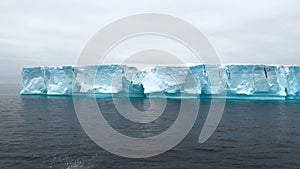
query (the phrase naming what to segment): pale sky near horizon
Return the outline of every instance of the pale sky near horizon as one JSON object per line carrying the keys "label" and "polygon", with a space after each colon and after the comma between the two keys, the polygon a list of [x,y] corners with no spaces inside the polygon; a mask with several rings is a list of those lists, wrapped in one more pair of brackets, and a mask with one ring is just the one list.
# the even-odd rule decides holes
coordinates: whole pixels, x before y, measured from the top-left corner
{"label": "pale sky near horizon", "polygon": [[216,0],[188,0],[184,1],[164,0],[151,0],[147,1],[135,0],[128,0],[120,1],[112,0],[106,1],[50,0],[36,1],[30,0],[24,1],[10,0],[10,1],[0,0],[0,83],[19,83],[21,80],[21,73],[22,67],[26,67],[43,65],[47,66],[74,65],[82,49],[87,42],[95,33],[106,25],[123,17],[146,12],[169,14],[183,19],[196,27],[207,36],[215,48],[222,63],[226,64],[233,63],[262,64],[295,64],[300,65],[300,50],[299,46],[300,42],[300,1],[294,0]]}

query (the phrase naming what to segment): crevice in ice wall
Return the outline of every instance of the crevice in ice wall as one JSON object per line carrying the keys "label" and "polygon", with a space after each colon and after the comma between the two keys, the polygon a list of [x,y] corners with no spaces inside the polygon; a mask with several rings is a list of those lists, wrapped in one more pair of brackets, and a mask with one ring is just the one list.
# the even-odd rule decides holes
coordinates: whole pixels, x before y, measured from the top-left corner
{"label": "crevice in ice wall", "polygon": [[264,68],[264,73],[267,80],[268,77],[267,72],[265,66]]}

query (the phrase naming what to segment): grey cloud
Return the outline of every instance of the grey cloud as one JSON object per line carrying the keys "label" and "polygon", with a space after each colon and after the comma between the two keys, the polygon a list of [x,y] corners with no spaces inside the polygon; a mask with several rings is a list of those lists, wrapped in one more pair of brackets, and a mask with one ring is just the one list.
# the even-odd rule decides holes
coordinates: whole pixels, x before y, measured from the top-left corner
{"label": "grey cloud", "polygon": [[75,64],[76,60],[85,44],[92,35],[104,26],[122,17],[134,14],[146,12],[155,12],[169,14],[184,19],[194,25],[209,38],[218,52],[223,63],[243,63],[300,64],[299,54],[300,52],[298,45],[300,41],[300,13],[299,8],[300,2],[292,0],[262,0],[242,1],[230,0],[198,1],[200,0],[178,1],[169,0],[163,1],[158,0],[146,1],[131,0],[125,1],[76,1],[67,0],[65,1],[35,1],[31,0],[25,1],[10,0],[12,1],[0,1],[0,83],[14,83],[20,81],[20,72],[22,67],[42,65],[62,65]]}

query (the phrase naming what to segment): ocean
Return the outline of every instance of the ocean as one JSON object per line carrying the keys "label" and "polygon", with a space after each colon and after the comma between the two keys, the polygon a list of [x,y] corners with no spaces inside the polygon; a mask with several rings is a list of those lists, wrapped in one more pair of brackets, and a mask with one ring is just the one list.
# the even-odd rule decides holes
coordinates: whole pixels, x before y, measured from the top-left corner
{"label": "ocean", "polygon": [[[223,116],[217,129],[209,140],[202,144],[198,143],[198,138],[210,105],[210,101],[201,101],[198,116],[195,124],[185,139],[174,148],[160,155],[148,158],[136,159],[121,157],[106,151],[93,142],[83,130],[77,118],[74,108],[72,97],[23,96],[19,95],[19,85],[0,85],[0,168],[6,169],[47,168],[117,168],[128,169],[137,168],[141,169],[148,168],[168,168],[172,169],[179,168],[207,168],[263,168],[300,168],[300,101],[226,101]],[[103,108],[103,115],[109,123],[118,131],[132,137],[148,137],[156,135],[168,129],[177,116],[181,101],[168,99],[166,108],[161,117],[153,122],[140,125],[127,121],[115,110],[112,99],[97,99],[98,105]],[[143,109],[150,105],[146,99],[135,99],[130,102],[138,109]]]}

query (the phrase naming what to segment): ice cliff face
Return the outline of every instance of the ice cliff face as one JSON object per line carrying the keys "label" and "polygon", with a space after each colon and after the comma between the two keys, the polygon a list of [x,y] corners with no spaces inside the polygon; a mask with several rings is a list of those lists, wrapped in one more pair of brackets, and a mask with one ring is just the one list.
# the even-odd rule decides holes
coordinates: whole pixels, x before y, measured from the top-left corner
{"label": "ice cliff face", "polygon": [[74,75],[75,87],[76,85],[74,92],[79,93],[118,93],[122,91],[122,78],[124,73],[123,66],[113,65],[109,65],[111,66],[87,66],[75,67],[74,70]]}
{"label": "ice cliff face", "polygon": [[144,93],[146,94],[158,92],[175,93],[179,92],[182,88],[184,83],[185,83],[185,79],[188,71],[188,68],[180,67],[156,67],[152,69],[147,71],[143,71],[136,74],[135,81],[136,84],[140,84],[142,85],[144,89]]}
{"label": "ice cliff face", "polygon": [[73,67],[69,66],[59,67],[46,67],[24,68],[22,74],[23,75],[21,94],[36,94],[59,95],[70,95],[73,93],[87,94],[91,93],[102,94],[131,93],[129,94],[140,94],[140,95],[160,92],[172,94],[181,93],[181,94],[208,95],[215,95],[222,94],[248,96],[268,96],[291,97],[300,95],[300,67],[296,66],[277,66],[255,65],[228,65],[224,66],[216,65],[200,65],[189,67],[168,67],[158,66],[144,71],[140,71],[136,68],[122,65],[100,65],[98,66],[83,66]]}
{"label": "ice cliff face", "polygon": [[47,89],[46,91],[48,95],[53,95],[68,94],[72,94],[72,88],[73,72],[73,68],[70,66],[67,66],[63,67],[57,67],[45,68],[43,69],[45,73],[44,80]]}
{"label": "ice cliff face", "polygon": [[46,79],[44,67],[35,67],[33,68],[24,68],[22,74],[22,85],[21,94],[43,94],[47,93]]}

